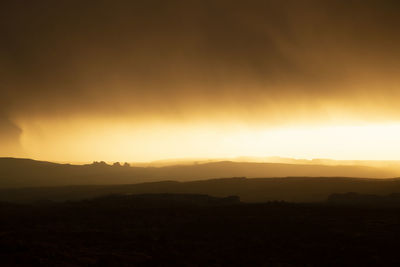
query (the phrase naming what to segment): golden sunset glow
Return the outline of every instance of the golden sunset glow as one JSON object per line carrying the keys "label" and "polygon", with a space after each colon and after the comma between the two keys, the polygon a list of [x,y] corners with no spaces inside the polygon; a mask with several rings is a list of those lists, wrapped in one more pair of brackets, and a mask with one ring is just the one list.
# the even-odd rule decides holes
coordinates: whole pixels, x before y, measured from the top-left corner
{"label": "golden sunset glow", "polygon": [[0,47],[1,94],[0,101],[0,156],[24,157],[63,162],[90,162],[94,160],[141,162],[175,158],[231,158],[243,156],[273,156],[305,158],[400,160],[400,108],[400,51],[398,14],[392,6],[395,2],[376,4],[359,1],[252,1],[248,3],[221,0],[204,3],[200,1],[170,1],[158,9],[146,2],[101,2],[92,10],[67,1],[49,8],[43,3],[24,8],[10,3],[0,17],[5,29]]}
{"label": "golden sunset glow", "polygon": [[345,160],[400,160],[400,123],[378,124],[339,125],[335,126],[323,125],[293,126],[262,128],[243,125],[191,124],[177,124],[149,123],[136,126],[122,123],[106,124],[102,126],[87,123],[86,126],[67,126],[49,127],[26,128],[22,137],[22,145],[28,156],[34,158],[48,160],[89,162],[93,160],[120,161],[151,161],[163,159],[184,158],[226,158],[244,156],[254,156],[258,157],[273,156],[310,159],[317,158],[327,158]]}
{"label": "golden sunset glow", "polygon": [[359,266],[392,266],[399,262],[400,212],[400,0],[38,0],[0,0],[0,266],[40,265],[47,266]]}

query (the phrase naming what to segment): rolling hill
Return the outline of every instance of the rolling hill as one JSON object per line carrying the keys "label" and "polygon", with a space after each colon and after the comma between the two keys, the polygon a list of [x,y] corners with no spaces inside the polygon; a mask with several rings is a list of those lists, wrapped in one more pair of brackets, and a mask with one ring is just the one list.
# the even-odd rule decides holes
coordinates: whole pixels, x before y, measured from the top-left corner
{"label": "rolling hill", "polygon": [[301,164],[272,163],[233,162],[227,161],[206,163],[202,164],[184,165],[157,167],[132,167],[112,166],[105,164],[73,165],[69,164],[60,164],[27,159],[5,158],[0,158],[0,188],[31,187],[56,186],[83,185],[102,185],[133,184],[138,183],[170,180],[179,181],[190,181],[217,178],[242,177],[254,178],[269,177],[287,177],[291,176],[308,177],[353,177],[386,178],[395,177],[397,173],[387,169],[362,166],[336,166]]}
{"label": "rolling hill", "polygon": [[185,182],[171,181],[151,182],[127,185],[97,185],[75,186],[41,187],[22,188],[0,189],[0,201],[27,203],[41,201],[70,201],[94,198],[101,196],[117,194],[201,194],[219,197],[238,196],[244,202],[261,202],[276,201],[299,202],[317,202],[326,201],[330,195],[337,193],[343,193],[354,192],[362,194],[366,194],[385,195],[400,192],[400,179],[370,179],[335,177],[325,178],[293,177],[291,178],[256,178],[252,179],[242,178],[231,178],[204,180]]}

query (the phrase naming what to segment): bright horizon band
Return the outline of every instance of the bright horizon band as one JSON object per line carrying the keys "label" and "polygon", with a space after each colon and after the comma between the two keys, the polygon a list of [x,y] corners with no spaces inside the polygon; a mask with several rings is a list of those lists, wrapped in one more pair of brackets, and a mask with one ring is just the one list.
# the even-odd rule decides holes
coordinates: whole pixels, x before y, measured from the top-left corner
{"label": "bright horizon band", "polygon": [[113,124],[89,124],[81,125],[55,126],[51,124],[43,124],[38,127],[26,127],[21,138],[23,156],[37,159],[58,161],[85,162],[96,160],[115,161],[139,161],[139,162],[179,158],[227,158],[245,156],[263,157],[270,156],[311,159],[316,158],[325,158],[341,160],[400,160],[400,123],[384,124],[368,124],[352,126],[347,125],[299,126],[291,126],[267,128],[253,128],[240,125],[215,125],[175,124],[157,123],[135,126],[121,123]]}

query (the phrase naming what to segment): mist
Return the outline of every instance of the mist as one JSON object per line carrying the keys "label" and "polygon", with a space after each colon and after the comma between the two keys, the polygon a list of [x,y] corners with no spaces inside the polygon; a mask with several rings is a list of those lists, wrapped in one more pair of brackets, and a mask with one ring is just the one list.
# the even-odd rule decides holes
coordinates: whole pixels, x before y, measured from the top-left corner
{"label": "mist", "polygon": [[[220,125],[228,127],[228,132],[240,125],[249,129],[267,129],[290,125],[321,125],[367,123],[390,123],[398,120],[400,39],[397,33],[400,24],[397,1],[246,1],[173,1],[98,1],[94,2],[68,1],[44,1],[28,3],[21,1],[3,1],[1,5],[0,32],[2,39],[0,46],[0,75],[2,82],[0,88],[0,124],[2,143],[1,153],[5,155],[22,153],[21,146],[30,151],[30,155],[38,156],[41,147],[51,146],[48,136],[62,143],[68,129],[76,133],[74,140],[82,143],[85,138],[96,137],[95,132],[126,125],[136,130],[153,125],[163,125],[156,130],[179,127],[191,129],[202,126],[209,131],[222,131]],[[55,157],[49,153],[44,158]]]}

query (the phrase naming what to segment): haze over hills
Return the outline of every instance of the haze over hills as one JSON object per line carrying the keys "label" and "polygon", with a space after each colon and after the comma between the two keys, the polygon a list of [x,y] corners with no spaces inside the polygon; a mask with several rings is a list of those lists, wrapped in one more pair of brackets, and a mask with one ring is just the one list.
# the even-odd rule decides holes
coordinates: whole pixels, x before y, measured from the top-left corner
{"label": "haze over hills", "polygon": [[364,166],[371,167],[386,168],[394,171],[400,175],[400,160],[340,160],[320,158],[308,159],[281,157],[276,156],[274,157],[262,157],[242,156],[240,157],[206,159],[208,158],[190,158],[159,160],[148,162],[132,162],[131,165],[133,166],[146,167],[161,167],[175,165],[188,165],[224,161],[241,162],[264,163],[285,163],[290,164],[313,165],[325,165],[336,166],[340,165],[349,166]]}
{"label": "haze over hills", "polygon": [[399,176],[399,173],[389,168],[382,168],[362,166],[337,166],[309,164],[268,163],[246,162],[233,162],[229,161],[204,163],[200,164],[168,166],[162,167],[133,167],[113,166],[102,163],[83,165],[60,164],[26,159],[4,158],[0,158],[0,187],[24,187],[47,186],[127,184],[157,181],[173,180],[178,181],[189,181],[216,178],[241,177],[255,178],[260,177],[283,177],[292,176],[325,177],[352,177],[375,178],[390,178]]}

